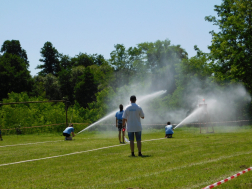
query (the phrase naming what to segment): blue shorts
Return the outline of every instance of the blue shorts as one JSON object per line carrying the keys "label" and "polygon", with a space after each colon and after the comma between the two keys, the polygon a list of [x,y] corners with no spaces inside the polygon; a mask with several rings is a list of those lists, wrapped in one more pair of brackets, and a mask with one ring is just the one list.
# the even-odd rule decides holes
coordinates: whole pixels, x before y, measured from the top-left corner
{"label": "blue shorts", "polygon": [[128,132],[128,136],[130,141],[134,141],[134,134],[136,138],[136,141],[141,141],[141,131],[137,132]]}

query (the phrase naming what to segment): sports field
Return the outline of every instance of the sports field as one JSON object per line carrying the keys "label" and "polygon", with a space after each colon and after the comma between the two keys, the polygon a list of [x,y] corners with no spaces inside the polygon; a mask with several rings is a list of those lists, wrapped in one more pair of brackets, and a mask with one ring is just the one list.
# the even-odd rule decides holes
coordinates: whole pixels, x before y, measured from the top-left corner
{"label": "sports field", "polygon": [[[105,131],[101,132],[97,131],[87,132],[86,131],[76,136],[73,141],[65,141],[61,133],[32,135],[11,135],[3,136],[3,141],[0,141],[0,189],[13,188],[95,188],[99,189],[103,188],[124,189],[132,188],[137,189],[181,188],[202,188],[231,176],[239,172],[252,166],[252,127],[247,126],[239,127],[215,127],[215,133],[206,133],[200,134],[198,128],[193,128],[183,127],[176,129],[172,139],[164,139],[164,130],[147,130],[143,129],[142,138],[142,152],[145,157],[130,157],[130,151],[129,144],[119,144],[117,136],[118,132]],[[234,189],[252,188],[252,170],[242,175],[216,187]]]}

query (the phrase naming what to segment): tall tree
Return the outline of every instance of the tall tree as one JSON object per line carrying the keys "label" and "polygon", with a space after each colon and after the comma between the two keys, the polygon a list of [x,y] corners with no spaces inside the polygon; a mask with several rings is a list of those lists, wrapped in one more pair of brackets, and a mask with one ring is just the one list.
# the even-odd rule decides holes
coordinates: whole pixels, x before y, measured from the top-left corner
{"label": "tall tree", "polygon": [[44,87],[46,92],[46,97],[51,100],[57,100],[62,99],[62,95],[60,89],[60,84],[57,77],[51,74],[47,74],[43,79],[44,83]]}
{"label": "tall tree", "polygon": [[151,89],[154,90],[162,90],[166,89],[170,95],[176,89],[175,80],[175,78],[177,74],[175,69],[175,65],[179,63],[184,59],[187,59],[187,52],[178,45],[171,45],[169,40],[165,39],[167,40],[162,41],[158,40],[156,42],[152,43],[147,42],[139,44],[138,43],[138,47],[142,52],[143,56],[142,57],[146,66],[147,70],[151,75]]}
{"label": "tall tree", "polygon": [[30,73],[27,69],[27,65],[24,59],[14,54],[9,53],[5,53],[4,55],[0,57],[0,90],[0,101],[4,98],[8,98],[8,93],[14,92],[18,93],[26,91],[26,92],[30,92],[32,88],[32,81]]}
{"label": "tall tree", "polygon": [[93,63],[99,66],[100,66],[105,63],[107,63],[107,61],[105,60],[103,55],[99,54],[94,54],[92,55],[91,56],[92,60],[93,58]]}
{"label": "tall tree", "polygon": [[215,5],[215,10],[218,15],[218,19],[213,16],[208,16],[204,19],[211,22],[215,25],[219,26],[219,32],[211,31],[212,37],[212,43],[209,47],[211,53],[210,57],[212,61],[211,65],[213,69],[215,78],[221,82],[226,81],[243,82],[249,91],[252,93],[252,26],[252,0],[223,0],[222,5]]}
{"label": "tall tree", "polygon": [[22,48],[20,43],[19,40],[6,40],[3,44],[1,48],[1,52],[4,53],[8,53],[16,55],[23,59],[25,61],[27,69],[29,67],[29,63],[27,55],[25,50],[23,49]]}
{"label": "tall tree", "polygon": [[58,78],[60,85],[60,89],[63,97],[66,97],[72,104],[74,101],[74,89],[75,83],[73,83],[73,80],[72,75],[70,70],[63,69],[59,74]]}
{"label": "tall tree", "polygon": [[96,96],[95,95],[97,92],[97,85],[95,82],[94,76],[91,72],[90,68],[88,67],[86,68],[85,69],[84,74],[79,77],[79,81],[76,85],[74,89],[75,91],[75,98],[80,105],[85,108],[88,107],[88,103],[90,103],[96,100]]}
{"label": "tall tree", "polygon": [[130,58],[128,51],[126,49],[123,44],[118,44],[113,46],[116,48],[110,53],[110,57],[111,57],[109,60],[110,64],[114,67],[115,73],[115,80],[114,87],[116,88],[129,83],[130,79],[130,77],[132,74],[132,63],[129,58]]}
{"label": "tall tree", "polygon": [[88,55],[85,53],[79,53],[79,55],[77,55],[71,60],[73,65],[73,66],[77,67],[75,66],[83,66],[85,67],[90,66],[94,64],[93,58],[89,55]]}
{"label": "tall tree", "polygon": [[73,65],[73,62],[71,61],[71,57],[70,57],[67,55],[60,54],[60,70],[64,70],[63,69],[68,71],[72,69]]}
{"label": "tall tree", "polygon": [[60,63],[59,59],[60,55],[55,47],[54,48],[51,42],[46,42],[40,52],[42,57],[44,58],[38,60],[44,64],[42,64],[37,66],[36,69],[43,69],[39,72],[39,76],[40,75],[44,76],[50,73],[54,75],[55,76],[57,76],[60,70]]}

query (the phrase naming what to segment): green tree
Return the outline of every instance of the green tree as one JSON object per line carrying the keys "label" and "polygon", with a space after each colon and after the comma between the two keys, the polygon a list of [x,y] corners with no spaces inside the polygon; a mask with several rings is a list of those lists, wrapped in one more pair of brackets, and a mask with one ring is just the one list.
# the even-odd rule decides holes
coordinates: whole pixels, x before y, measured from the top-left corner
{"label": "green tree", "polygon": [[29,95],[32,97],[37,97],[39,96],[44,98],[46,97],[46,93],[44,85],[44,77],[40,75],[36,75],[32,77],[33,83],[32,91]]}
{"label": "green tree", "polygon": [[67,55],[60,54],[60,70],[64,70],[62,69],[67,70],[68,70],[68,71],[72,69],[73,65],[73,62],[71,61],[71,57],[70,57]]}
{"label": "green tree", "polygon": [[214,72],[214,76],[217,81],[223,82],[227,81],[236,82],[243,82],[249,91],[252,93],[252,28],[252,0],[223,0],[222,5],[215,5],[215,10],[218,15],[218,19],[213,16],[208,16],[204,19],[211,22],[215,25],[219,26],[219,32],[211,31],[212,37],[212,43],[209,47],[211,54],[210,59],[212,60],[211,65]]}
{"label": "green tree", "polygon": [[51,74],[48,74],[43,78],[44,82],[44,86],[46,93],[46,97],[51,100],[58,100],[62,99],[62,96],[60,88],[60,84],[58,79],[59,78]]}
{"label": "green tree", "polygon": [[110,57],[109,62],[112,66],[114,68],[115,74],[115,79],[114,88],[129,84],[130,78],[133,74],[134,73],[132,63],[132,59],[130,59],[130,56],[124,45],[120,44],[114,45],[115,49],[110,53]]}
{"label": "green tree", "polygon": [[44,76],[50,73],[56,76],[57,76],[60,70],[60,63],[59,59],[60,55],[55,47],[54,48],[51,42],[46,42],[40,52],[42,57],[44,58],[38,60],[44,64],[42,64],[37,66],[36,69],[43,69],[39,72],[39,76],[40,75]]}
{"label": "green tree", "polygon": [[[206,93],[207,91],[212,90],[211,85],[212,75],[212,71],[209,66],[208,59],[208,55],[204,53],[202,53],[195,45],[195,50],[197,51],[197,55],[188,59],[183,59],[180,63],[176,65],[176,69],[177,75],[175,81],[176,79],[176,89],[172,95],[170,99],[166,99],[169,100],[167,102],[171,107],[176,108],[181,107],[187,109],[191,109],[192,102],[197,102],[196,96],[202,94]],[[192,98],[193,99],[188,99],[188,98]]]}
{"label": "green tree", "polygon": [[78,103],[83,107],[86,108],[88,107],[88,103],[90,103],[96,100],[96,96],[95,95],[97,91],[97,85],[95,82],[94,76],[91,72],[90,68],[88,67],[86,67],[84,73],[79,78],[79,82],[76,84],[74,89],[75,93],[75,98]]}
{"label": "green tree", "polygon": [[99,66],[97,65],[93,65],[89,67],[90,69],[90,70],[94,76],[95,82],[96,83],[98,84],[98,89],[99,91],[110,86],[110,82],[111,84],[114,80],[113,68],[107,63],[103,63],[103,64]]}
{"label": "green tree", "polygon": [[167,40],[162,41],[158,40],[156,42],[152,43],[147,42],[139,44],[138,43],[138,48],[141,50],[142,54],[142,60],[144,60],[144,64],[146,65],[146,73],[150,73],[151,81],[151,89],[154,90],[162,90],[166,89],[171,95],[176,88],[175,82],[175,78],[177,74],[177,73],[175,69],[175,65],[180,63],[183,59],[187,59],[187,52],[178,45],[177,46],[173,45],[171,45],[169,40],[165,39]]}
{"label": "green tree", "polygon": [[27,69],[29,67],[29,63],[27,55],[25,50],[23,49],[22,48],[20,43],[19,40],[6,40],[3,44],[1,50],[2,53],[8,53],[19,56],[21,58],[25,61]]}
{"label": "green tree", "polygon": [[59,74],[58,78],[60,86],[60,90],[62,94],[62,96],[67,98],[71,103],[74,103],[74,88],[75,84],[73,83],[73,79],[71,74],[71,70],[69,70],[63,69]]}
{"label": "green tree", "polygon": [[12,40],[10,41],[8,40],[4,42],[0,51],[4,54],[0,56],[0,89],[0,100],[1,100],[8,97],[8,93],[15,92],[19,93],[24,91],[29,92],[32,90],[32,79],[29,71],[28,70],[29,64],[26,52],[21,46],[19,41],[17,40]]}
{"label": "green tree", "polygon": [[100,66],[105,63],[106,65],[107,62],[104,58],[104,56],[99,54],[94,54],[92,55],[91,56],[92,60],[93,58],[93,63],[99,66]]}
{"label": "green tree", "polygon": [[80,66],[84,66],[85,67],[90,66],[94,64],[94,61],[92,57],[91,56],[84,53],[79,53],[79,55],[77,55],[71,60],[74,67]]}
{"label": "green tree", "polygon": [[23,58],[20,57],[14,54],[9,53],[5,53],[4,55],[0,57],[0,90],[0,100],[1,100],[8,97],[8,93],[14,92],[19,93],[24,91],[29,92],[31,91],[32,87],[32,81],[30,73],[27,69],[27,65]]}

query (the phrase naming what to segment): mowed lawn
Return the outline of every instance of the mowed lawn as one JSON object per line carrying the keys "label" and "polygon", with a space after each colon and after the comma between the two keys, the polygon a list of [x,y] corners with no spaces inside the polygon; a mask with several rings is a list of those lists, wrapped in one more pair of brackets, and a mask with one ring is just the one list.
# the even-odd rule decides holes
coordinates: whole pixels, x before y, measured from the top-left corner
{"label": "mowed lawn", "polygon": [[[64,141],[60,134],[15,135],[3,136],[4,141],[0,141],[0,189],[11,188],[93,188],[99,189],[103,188],[128,189],[126,188],[143,189],[176,188],[202,188],[233,175],[243,170],[252,166],[252,127],[247,126],[239,127],[229,126],[231,127],[215,127],[215,133],[199,133],[199,128],[193,128],[183,127],[176,129],[172,139],[164,139],[164,130],[147,130],[143,129],[142,138],[142,152],[145,157],[130,157],[130,149],[129,144],[119,144],[117,136],[117,132],[106,131],[100,132],[84,132],[76,136],[74,141]],[[252,170],[242,175],[215,188],[228,188],[233,189],[252,188]],[[137,147],[135,151],[137,155]]]}

